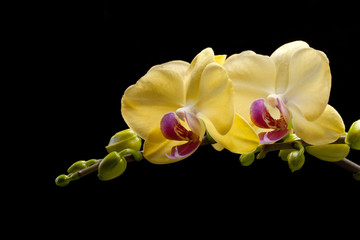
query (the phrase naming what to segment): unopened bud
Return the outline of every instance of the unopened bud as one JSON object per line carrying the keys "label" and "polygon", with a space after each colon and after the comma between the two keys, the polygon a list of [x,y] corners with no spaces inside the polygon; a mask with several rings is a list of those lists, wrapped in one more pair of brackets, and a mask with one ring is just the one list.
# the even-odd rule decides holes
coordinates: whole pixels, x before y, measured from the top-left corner
{"label": "unopened bud", "polygon": [[56,185],[62,187],[63,187],[67,186],[70,182],[70,180],[67,175],[63,174],[62,174],[58,176],[55,180]]}
{"label": "unopened bud", "polygon": [[[291,149],[283,149],[285,150],[280,150],[278,156],[284,161],[288,161],[288,155],[293,151],[295,150]],[[299,140],[299,139],[296,134],[288,134],[283,140],[284,144],[286,142],[290,142],[294,141]],[[301,143],[296,143],[295,146],[297,150],[302,150],[300,151],[304,150],[302,149],[303,147]]]}
{"label": "unopened bud", "polygon": [[241,166],[248,166],[252,164],[254,162],[255,158],[255,153],[251,153],[247,154],[244,154],[240,155],[239,159],[241,164],[243,165]]}
{"label": "unopened bud", "polygon": [[99,160],[93,159],[89,160],[86,161],[82,160],[81,160],[74,163],[68,168],[67,172],[70,173],[74,173],[81,170],[86,168],[96,163]]}
{"label": "unopened bud", "polygon": [[280,150],[278,156],[284,161],[288,161],[287,158],[289,154],[294,150],[292,149],[286,149],[284,150]]}
{"label": "unopened bud", "polygon": [[354,179],[358,181],[360,181],[360,172],[356,172],[358,173],[353,174]]}
{"label": "unopened bud", "polygon": [[83,169],[87,167],[86,162],[87,161],[81,160],[79,161],[78,161],[74,163],[68,168],[67,172],[69,173],[73,173]]}
{"label": "unopened bud", "polygon": [[142,141],[140,137],[131,129],[128,129],[121,131],[112,136],[109,142],[108,146],[106,146],[108,153],[110,153],[114,151],[119,152],[127,148],[133,149],[137,151],[139,151],[141,147]]}
{"label": "unopened bud", "polygon": [[346,137],[345,141],[350,147],[351,148],[356,150],[360,150],[360,120],[356,120],[351,126]]}
{"label": "unopened bud", "polygon": [[98,178],[103,181],[105,181],[113,179],[121,175],[125,170],[127,166],[127,161],[118,152],[114,151],[110,153],[100,162],[98,169]]}
{"label": "unopened bud", "polygon": [[64,187],[68,185],[71,181],[78,180],[79,178],[78,174],[72,173],[68,175],[63,174],[59,175],[55,180],[56,185],[62,187]]}
{"label": "unopened bud", "polygon": [[348,145],[344,144],[330,144],[328,145],[320,145],[316,146],[316,145],[306,147],[306,151],[311,155],[322,160],[332,162],[340,161],[348,155],[350,151],[350,147]]}
{"label": "unopened bud", "polygon": [[304,164],[305,160],[304,152],[299,150],[296,150],[289,153],[287,158],[289,167],[292,172],[296,171],[300,169],[301,169]]}

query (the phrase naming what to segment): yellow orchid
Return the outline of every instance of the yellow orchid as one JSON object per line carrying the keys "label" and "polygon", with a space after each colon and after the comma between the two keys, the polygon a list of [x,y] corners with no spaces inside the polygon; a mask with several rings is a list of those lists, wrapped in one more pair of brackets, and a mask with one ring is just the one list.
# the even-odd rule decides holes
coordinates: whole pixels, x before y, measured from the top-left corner
{"label": "yellow orchid", "polygon": [[342,118],[335,109],[328,104],[331,85],[331,76],[328,57],[322,52],[312,48],[304,41],[294,41],[281,46],[270,56],[259,55],[252,51],[247,51],[230,56],[224,63],[224,67],[227,71],[230,78],[233,82],[234,90],[235,111],[257,127],[261,143],[270,143],[281,139],[292,130],[304,141],[313,145],[324,145],[335,141],[344,133],[345,129]]}
{"label": "yellow orchid", "polygon": [[223,66],[226,56],[215,56],[212,48],[206,48],[197,55],[190,64],[183,61],[173,61],[152,67],[136,84],[129,87],[125,92],[122,99],[122,114],[125,121],[141,138],[145,139],[144,146],[144,156],[149,162],[161,164],[176,162],[185,158],[192,154],[200,145],[203,137],[207,131],[213,139],[231,151],[237,153],[246,153],[254,151],[259,143],[258,136],[248,122],[235,113],[233,103],[233,86]]}

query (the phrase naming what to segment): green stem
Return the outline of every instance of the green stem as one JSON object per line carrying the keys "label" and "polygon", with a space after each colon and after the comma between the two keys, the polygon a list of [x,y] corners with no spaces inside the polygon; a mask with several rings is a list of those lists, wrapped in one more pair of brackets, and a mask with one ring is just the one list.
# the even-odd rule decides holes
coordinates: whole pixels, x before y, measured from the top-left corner
{"label": "green stem", "polygon": [[340,161],[335,162],[335,164],[341,167],[351,173],[356,174],[360,172],[360,166],[357,164],[353,162],[346,158],[345,158]]}
{"label": "green stem", "polygon": [[[296,149],[296,142],[300,142],[304,147],[310,146],[312,145],[307,143],[302,140],[294,140],[296,141],[284,142],[277,143],[271,144],[266,144],[262,145],[262,148],[258,156],[261,158],[265,157],[266,154],[270,152],[275,151],[289,149]],[[351,173],[355,174],[360,172],[360,165],[357,164],[346,158],[345,158],[341,160],[334,163],[347,171]],[[331,144],[345,144],[345,136],[343,136]]]}
{"label": "green stem", "polygon": [[[275,143],[271,144],[267,144],[261,145],[261,150],[259,154],[259,158],[264,157],[267,153],[280,150],[291,149],[297,149],[297,145],[299,142],[305,147],[310,145],[301,140],[295,140],[295,141]],[[339,166],[350,172],[355,174],[360,172],[360,166],[346,158],[336,162],[335,163]],[[80,170],[72,174],[77,176],[79,179],[90,174],[97,171],[100,163],[103,159],[98,159],[96,163],[86,168]],[[132,162],[136,161],[134,154],[128,154],[123,156],[127,162]],[[201,146],[216,143],[212,141],[205,136],[202,142]],[[341,137],[332,144],[345,144],[345,137]],[[143,151],[139,151],[138,154],[143,156]]]}
{"label": "green stem", "polygon": [[103,159],[98,159],[96,163],[86,168],[80,170],[74,173],[75,174],[77,174],[79,178],[81,178],[88,175],[93,172],[97,171],[98,169],[98,167],[100,163]]}
{"label": "green stem", "polygon": [[[288,142],[284,142],[269,144],[263,144],[260,152],[260,156],[265,156],[267,153],[280,150],[292,149],[296,149],[296,145],[298,141],[299,142],[305,147],[310,146],[312,145],[305,142],[302,140],[296,140]],[[339,138],[339,139],[332,143],[330,144],[344,144],[345,142],[345,137],[343,136]]]}

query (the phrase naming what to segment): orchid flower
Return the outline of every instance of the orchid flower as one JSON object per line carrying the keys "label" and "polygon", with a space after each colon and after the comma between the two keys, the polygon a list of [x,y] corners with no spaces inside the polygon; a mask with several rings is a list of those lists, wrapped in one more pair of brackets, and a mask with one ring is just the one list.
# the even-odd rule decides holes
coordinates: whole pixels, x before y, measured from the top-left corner
{"label": "orchid flower", "polygon": [[231,151],[237,153],[246,153],[254,151],[259,143],[259,138],[248,122],[234,111],[233,98],[233,85],[222,65],[226,57],[225,55],[215,56],[212,48],[206,48],[197,55],[190,64],[183,61],[173,61],[152,67],[136,84],[129,87],[125,92],[122,99],[122,114],[125,121],[131,129],[144,139],[144,156],[149,162],[161,164],[176,162],[190,156],[200,145],[203,137],[207,131],[214,140]]}
{"label": "orchid flower", "polygon": [[321,145],[333,142],[339,138],[345,131],[343,120],[336,110],[328,104],[331,85],[331,76],[328,57],[322,52],[311,48],[305,41],[294,41],[281,46],[270,56],[259,55],[252,51],[247,51],[230,56],[223,65],[233,83],[234,91],[235,111],[254,125],[259,135],[261,144],[276,142],[287,135],[290,131],[294,131],[299,138],[312,145]]}

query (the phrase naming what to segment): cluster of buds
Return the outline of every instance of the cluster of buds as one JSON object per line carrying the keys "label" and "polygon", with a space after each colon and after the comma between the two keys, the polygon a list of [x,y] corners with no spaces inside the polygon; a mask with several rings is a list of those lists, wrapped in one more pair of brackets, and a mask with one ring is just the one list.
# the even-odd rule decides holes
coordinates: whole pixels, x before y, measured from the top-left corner
{"label": "cluster of buds", "polygon": [[[289,169],[293,172],[301,169],[305,162],[305,152],[321,160],[331,162],[338,162],[344,159],[349,153],[351,149],[360,150],[360,120],[356,120],[351,126],[348,132],[334,143],[325,145],[310,145],[304,142],[295,134],[289,134],[283,138],[281,142],[273,144],[262,144],[253,152],[245,154],[241,154],[239,158],[240,162],[243,166],[249,166],[253,163],[255,159],[261,159],[265,158],[266,154],[271,151],[279,150],[279,156],[282,160],[288,162]],[[95,159],[75,161],[67,170],[68,175],[64,174],[59,175],[55,180],[56,185],[63,187],[67,185],[71,182],[79,179],[84,176],[98,170],[98,178],[103,181],[111,180],[118,177],[123,174],[126,169],[128,162],[135,161],[141,161],[143,158],[142,151],[140,151],[142,144],[141,138],[131,129],[127,129],[117,133],[110,139],[109,143],[106,147],[108,154],[102,159]],[[360,182],[360,170],[353,170],[353,177]],[[207,137],[203,143],[209,143],[214,144],[214,141],[208,133]]]}
{"label": "cluster of buds", "polygon": [[59,175],[55,180],[56,185],[63,187],[67,185],[72,181],[77,180],[86,175],[94,171],[98,170],[98,178],[103,181],[111,180],[123,174],[126,169],[127,165],[127,161],[124,157],[131,155],[135,161],[142,161],[142,155],[140,151],[142,143],[141,137],[138,137],[136,133],[130,129],[126,129],[117,133],[111,138],[109,143],[106,147],[108,154],[102,159],[81,160],[74,163],[67,169],[68,175],[64,174]]}

